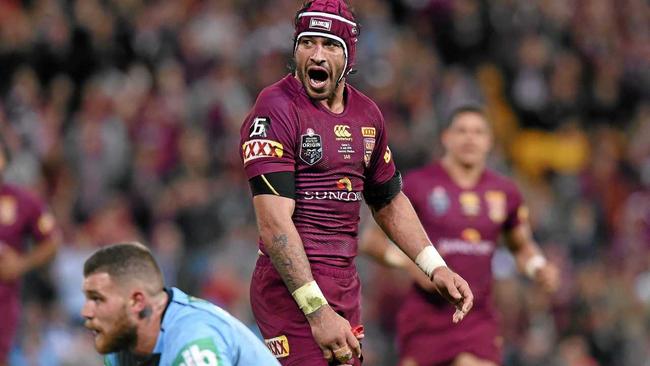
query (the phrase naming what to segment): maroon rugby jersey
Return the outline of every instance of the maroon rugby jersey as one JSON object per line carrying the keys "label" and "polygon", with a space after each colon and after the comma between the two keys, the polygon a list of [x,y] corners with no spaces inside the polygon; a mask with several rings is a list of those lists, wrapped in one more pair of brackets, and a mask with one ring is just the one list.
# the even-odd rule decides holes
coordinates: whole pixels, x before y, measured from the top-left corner
{"label": "maroon rugby jersey", "polygon": [[[5,184],[0,183],[0,246],[6,245],[12,248],[19,253],[24,253],[27,238],[31,238],[36,242],[49,238],[55,230],[55,222],[53,216],[48,212],[44,203],[40,201],[25,191],[13,185]],[[0,281],[0,299],[5,299],[9,296],[18,296],[18,281],[10,282],[9,283]]]}
{"label": "maroon rugby jersey", "polygon": [[[364,185],[385,183],[395,174],[395,168],[387,140],[383,117],[374,102],[348,84],[345,89],[345,110],[340,114],[334,114],[319,103],[311,100],[300,82],[289,74],[278,82],[264,89],[260,94],[252,110],[243,123],[241,130],[241,155],[248,178],[273,172],[290,171],[295,172],[296,192],[296,204],[293,221],[303,242],[306,253],[310,261],[345,266],[349,265],[357,253],[357,238],[360,207]],[[264,247],[260,240],[260,249],[264,252]]]}
{"label": "maroon rugby jersey", "polygon": [[473,189],[463,189],[454,182],[439,162],[413,171],[404,177],[404,192],[412,203],[429,237],[448,265],[468,282],[475,296],[475,308],[489,305],[492,285],[492,277],[491,260],[499,237],[502,232],[515,227],[528,213],[523,205],[521,195],[513,182],[493,171],[486,169]]}

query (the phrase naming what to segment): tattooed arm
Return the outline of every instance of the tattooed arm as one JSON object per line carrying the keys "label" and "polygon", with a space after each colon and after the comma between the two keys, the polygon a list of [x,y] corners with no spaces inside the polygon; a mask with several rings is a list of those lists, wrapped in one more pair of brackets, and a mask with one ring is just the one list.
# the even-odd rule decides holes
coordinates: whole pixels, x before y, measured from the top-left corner
{"label": "tattooed arm", "polygon": [[292,292],[313,279],[309,262],[305,253],[301,239],[292,220],[293,213],[295,206],[295,201],[285,197],[262,194],[254,196],[253,201],[257,218],[258,228],[266,250],[274,266],[282,278],[289,291]]}
{"label": "tattooed arm", "polygon": [[[273,264],[291,293],[313,280],[311,268],[300,237],[292,220],[295,203],[294,199],[267,194],[261,194],[253,197],[253,202],[255,209],[259,231],[266,250]],[[335,349],[340,353],[342,349],[346,348],[357,356],[361,353],[359,343],[352,333],[349,322],[331,309],[330,305],[324,305],[306,316],[311,327],[314,338],[322,350],[325,358],[333,359]]]}

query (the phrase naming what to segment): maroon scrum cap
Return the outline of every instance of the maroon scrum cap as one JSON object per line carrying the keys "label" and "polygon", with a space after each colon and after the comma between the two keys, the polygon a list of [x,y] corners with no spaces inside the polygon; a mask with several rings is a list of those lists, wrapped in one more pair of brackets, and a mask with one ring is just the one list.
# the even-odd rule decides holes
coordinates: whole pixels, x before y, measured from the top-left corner
{"label": "maroon scrum cap", "polygon": [[299,11],[295,20],[295,31],[294,35],[295,47],[297,47],[299,39],[304,36],[315,36],[326,37],[337,41],[342,44],[345,56],[345,62],[344,71],[339,79],[348,74],[352,69],[355,63],[357,37],[359,30],[354,18],[353,14],[344,0],[315,0],[307,3],[304,8]]}

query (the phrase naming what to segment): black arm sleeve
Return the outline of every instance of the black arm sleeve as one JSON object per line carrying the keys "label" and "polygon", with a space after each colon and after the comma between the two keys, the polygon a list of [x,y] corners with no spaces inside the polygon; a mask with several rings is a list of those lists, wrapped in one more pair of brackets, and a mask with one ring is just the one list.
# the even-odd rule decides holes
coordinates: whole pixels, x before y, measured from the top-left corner
{"label": "black arm sleeve", "polygon": [[397,169],[393,177],[383,184],[365,187],[363,192],[364,198],[369,206],[376,211],[377,211],[389,204],[392,200],[402,189],[402,178],[400,173]]}
{"label": "black arm sleeve", "polygon": [[292,199],[295,199],[295,177],[294,172],[290,172],[277,172],[259,175],[250,179],[249,182],[253,196],[263,194],[268,194],[280,196]]}

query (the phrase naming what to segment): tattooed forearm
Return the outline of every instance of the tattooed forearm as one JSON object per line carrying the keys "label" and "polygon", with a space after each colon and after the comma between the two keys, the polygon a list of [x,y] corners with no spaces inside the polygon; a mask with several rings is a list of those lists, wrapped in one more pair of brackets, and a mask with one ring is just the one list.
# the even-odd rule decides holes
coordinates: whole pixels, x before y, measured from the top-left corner
{"label": "tattooed forearm", "polygon": [[267,250],[273,264],[287,286],[290,292],[292,292],[310,279],[311,276],[308,262],[305,257],[304,250],[300,247],[298,247],[299,243],[290,244],[287,234],[272,234],[271,245],[267,245]]}
{"label": "tattooed forearm", "polygon": [[299,234],[291,218],[293,213],[294,202],[286,199],[268,195],[257,195],[253,199],[257,216],[259,229],[265,251],[291,293],[304,284],[313,280],[310,265]]}
{"label": "tattooed forearm", "polygon": [[283,248],[285,248],[286,247],[288,243],[288,239],[286,234],[280,234],[278,235],[273,235],[272,242],[274,247],[279,246]]}

